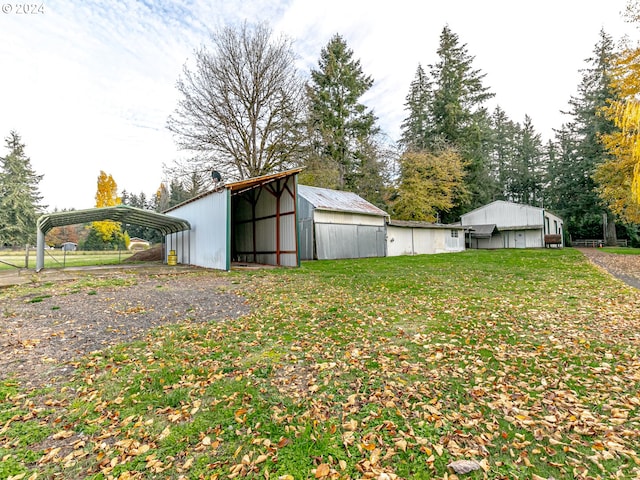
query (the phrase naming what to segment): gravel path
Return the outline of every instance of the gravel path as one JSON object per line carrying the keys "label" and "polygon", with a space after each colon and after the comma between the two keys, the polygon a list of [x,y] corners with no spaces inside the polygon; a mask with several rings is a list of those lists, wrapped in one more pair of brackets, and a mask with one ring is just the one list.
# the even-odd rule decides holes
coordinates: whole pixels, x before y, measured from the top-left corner
{"label": "gravel path", "polygon": [[592,263],[602,268],[618,279],[633,287],[640,289],[640,255],[630,255],[614,254],[595,248],[578,248]]}
{"label": "gravel path", "polygon": [[250,312],[245,299],[233,292],[233,287],[223,275],[210,272],[164,275],[115,272],[96,278],[52,282],[48,285],[34,284],[14,289],[0,290],[0,379],[15,378],[26,387],[43,385],[57,377],[67,377],[74,370],[70,362],[86,354],[116,344],[142,338],[149,329],[166,324],[181,322],[205,322],[237,317]]}

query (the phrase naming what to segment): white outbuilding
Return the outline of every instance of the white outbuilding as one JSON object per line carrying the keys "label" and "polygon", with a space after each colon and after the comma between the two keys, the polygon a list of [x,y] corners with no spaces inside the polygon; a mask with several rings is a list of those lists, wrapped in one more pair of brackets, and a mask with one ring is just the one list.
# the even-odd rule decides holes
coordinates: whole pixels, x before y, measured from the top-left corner
{"label": "white outbuilding", "polygon": [[490,249],[503,248],[540,248],[548,245],[563,246],[563,219],[539,207],[498,200],[467,213],[461,216],[461,225],[469,230],[469,248],[486,248]]}
{"label": "white outbuilding", "polygon": [[448,253],[465,251],[465,227],[458,225],[435,224],[426,222],[391,220],[387,224],[387,255],[391,256]]}

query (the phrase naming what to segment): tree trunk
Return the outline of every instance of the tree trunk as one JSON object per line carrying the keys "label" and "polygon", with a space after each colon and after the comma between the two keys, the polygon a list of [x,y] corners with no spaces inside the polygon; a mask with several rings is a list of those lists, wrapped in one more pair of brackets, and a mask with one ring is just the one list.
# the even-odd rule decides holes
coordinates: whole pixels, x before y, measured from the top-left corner
{"label": "tree trunk", "polygon": [[605,242],[607,246],[617,246],[617,239],[615,217],[611,213],[607,213],[606,221],[605,236]]}

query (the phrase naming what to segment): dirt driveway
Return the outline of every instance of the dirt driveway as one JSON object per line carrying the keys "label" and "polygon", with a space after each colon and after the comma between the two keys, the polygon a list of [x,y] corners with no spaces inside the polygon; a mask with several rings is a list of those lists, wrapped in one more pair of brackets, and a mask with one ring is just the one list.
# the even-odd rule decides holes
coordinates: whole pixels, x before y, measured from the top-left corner
{"label": "dirt driveway", "polygon": [[165,324],[180,322],[207,322],[211,320],[239,317],[250,311],[245,299],[235,293],[232,285],[224,274],[211,272],[161,274],[144,272],[126,272],[117,270],[94,276],[81,276],[75,279],[66,279],[41,283],[26,284],[19,287],[0,290],[0,379],[14,378],[26,388],[42,386],[59,378],[66,378],[74,371],[70,362],[86,354],[116,344],[142,338],[149,329]]}

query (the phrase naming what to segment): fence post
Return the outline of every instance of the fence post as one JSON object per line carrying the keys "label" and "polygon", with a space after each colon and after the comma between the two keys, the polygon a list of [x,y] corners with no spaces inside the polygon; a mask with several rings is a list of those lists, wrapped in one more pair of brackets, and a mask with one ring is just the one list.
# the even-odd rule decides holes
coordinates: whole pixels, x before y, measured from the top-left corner
{"label": "fence post", "polygon": [[29,267],[29,244],[26,244],[25,261],[25,268],[28,269]]}

